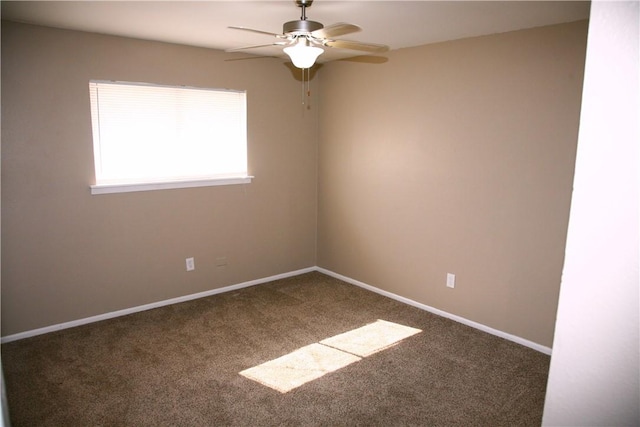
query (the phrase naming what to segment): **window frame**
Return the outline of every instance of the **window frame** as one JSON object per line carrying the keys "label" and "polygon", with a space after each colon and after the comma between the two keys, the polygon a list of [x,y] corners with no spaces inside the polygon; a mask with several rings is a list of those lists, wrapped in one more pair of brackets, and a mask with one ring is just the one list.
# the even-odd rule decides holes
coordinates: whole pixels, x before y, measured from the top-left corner
{"label": "window frame", "polygon": [[[91,116],[95,184],[90,185],[91,195],[131,192],[173,189],[231,185],[251,183],[254,177],[248,174],[248,135],[247,96],[245,90],[241,90],[195,87],[182,85],[168,85],[148,83],[91,79],[89,83],[90,118]],[[94,83],[118,84],[123,85],[181,89],[192,89],[204,91],[244,93],[244,106],[243,111],[245,131],[245,152],[247,165],[247,174],[220,174],[220,176],[199,176],[175,178],[148,178],[123,182],[98,182],[98,168],[99,154],[95,155],[100,143],[95,139],[96,131],[96,120],[94,116],[97,112],[97,105],[92,96],[92,87]]]}

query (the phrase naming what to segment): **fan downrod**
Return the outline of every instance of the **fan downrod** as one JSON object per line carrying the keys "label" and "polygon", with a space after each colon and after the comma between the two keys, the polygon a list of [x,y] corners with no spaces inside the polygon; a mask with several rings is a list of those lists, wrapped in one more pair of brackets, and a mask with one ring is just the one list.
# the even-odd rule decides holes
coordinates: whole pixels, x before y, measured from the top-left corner
{"label": "fan downrod", "polygon": [[301,16],[300,20],[286,22],[283,26],[283,34],[303,34],[310,33],[317,30],[324,28],[323,24],[319,23],[319,22],[307,20],[306,13],[306,8],[311,6],[314,0],[296,0],[296,5],[301,8]]}
{"label": "fan downrod", "polygon": [[303,18],[301,18],[302,20],[306,19],[305,15],[305,11],[306,7],[311,7],[313,0],[296,0],[296,5],[302,9],[302,12]]}

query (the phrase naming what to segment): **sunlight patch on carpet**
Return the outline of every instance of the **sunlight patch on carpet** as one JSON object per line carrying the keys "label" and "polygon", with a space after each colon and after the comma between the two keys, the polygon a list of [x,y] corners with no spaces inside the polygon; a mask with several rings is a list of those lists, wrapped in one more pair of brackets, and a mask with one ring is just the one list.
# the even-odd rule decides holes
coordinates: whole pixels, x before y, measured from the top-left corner
{"label": "sunlight patch on carpet", "polygon": [[289,354],[241,372],[240,374],[248,378],[279,391],[285,393],[306,383],[360,360],[360,357],[316,343],[301,348]]}
{"label": "sunlight patch on carpet", "polygon": [[378,321],[342,334],[320,341],[320,343],[358,356],[365,357],[392,346],[404,339],[421,332],[422,330],[382,320]]}
{"label": "sunlight patch on carpet", "polygon": [[378,321],[301,348],[286,355],[240,372],[240,375],[283,393],[287,392],[309,382],[335,371],[375,353],[395,345],[404,339],[421,332],[422,330],[382,320]]}

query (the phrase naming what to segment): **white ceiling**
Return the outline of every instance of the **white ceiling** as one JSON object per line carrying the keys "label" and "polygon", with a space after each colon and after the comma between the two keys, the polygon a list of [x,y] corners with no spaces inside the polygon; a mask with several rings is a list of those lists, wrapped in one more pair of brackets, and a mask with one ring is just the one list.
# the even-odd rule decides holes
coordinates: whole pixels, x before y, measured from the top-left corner
{"label": "white ceiling", "polygon": [[[283,22],[300,19],[300,10],[293,0],[236,1],[1,1],[2,19],[70,29],[219,49],[225,49],[258,44],[268,44],[277,40],[270,36],[230,29],[226,26],[241,26],[281,34]],[[450,40],[587,19],[589,14],[589,2],[579,1],[366,1],[362,0],[342,1],[316,0],[307,11],[307,18],[328,25],[339,22],[353,23],[363,28],[362,32],[346,35],[343,39],[390,45],[391,50]],[[360,55],[358,52],[327,48],[319,62]],[[282,52],[278,46],[244,51],[248,54],[281,56]]]}

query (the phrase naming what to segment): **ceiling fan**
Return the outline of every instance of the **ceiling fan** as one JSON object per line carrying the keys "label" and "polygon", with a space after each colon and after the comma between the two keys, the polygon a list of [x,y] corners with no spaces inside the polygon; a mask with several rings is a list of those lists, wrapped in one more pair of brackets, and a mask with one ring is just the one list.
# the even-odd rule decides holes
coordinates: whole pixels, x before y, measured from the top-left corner
{"label": "ceiling fan", "polygon": [[231,29],[243,30],[275,37],[280,40],[270,44],[241,47],[227,50],[229,52],[271,46],[284,46],[283,51],[289,56],[296,67],[303,69],[312,67],[319,55],[324,52],[323,47],[354,50],[370,53],[381,53],[386,51],[390,48],[385,45],[335,39],[336,37],[361,31],[361,28],[356,25],[347,23],[337,23],[325,27],[319,22],[308,20],[306,16],[306,8],[312,6],[313,0],[296,0],[296,5],[301,8],[301,16],[299,20],[286,22],[283,26],[283,33],[279,34],[242,27],[230,26]]}

